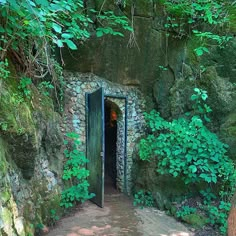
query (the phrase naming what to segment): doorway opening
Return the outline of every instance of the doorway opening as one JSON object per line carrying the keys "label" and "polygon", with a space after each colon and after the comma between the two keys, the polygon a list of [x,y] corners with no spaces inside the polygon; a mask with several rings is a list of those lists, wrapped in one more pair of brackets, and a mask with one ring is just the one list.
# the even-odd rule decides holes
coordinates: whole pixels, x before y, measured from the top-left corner
{"label": "doorway opening", "polygon": [[106,97],[104,102],[105,120],[104,118],[105,125],[104,123],[105,131],[105,192],[107,193],[111,193],[117,190],[117,166],[118,160],[117,162],[118,154],[117,156],[118,146],[118,140],[117,136],[118,132],[119,121],[122,116],[121,110],[119,109],[118,105],[107,98]]}
{"label": "doorway opening", "polygon": [[109,194],[117,193],[117,191],[126,193],[127,188],[126,185],[127,178],[126,177],[126,172],[127,160],[126,156],[127,148],[126,150],[127,138],[127,98],[122,96],[106,95],[104,96],[103,88],[102,87],[91,93],[86,93],[86,127],[87,125],[86,134],[86,152],[88,160],[87,167],[89,171],[88,181],[90,185],[88,190],[96,195],[91,200],[100,207],[104,207],[104,190]]}

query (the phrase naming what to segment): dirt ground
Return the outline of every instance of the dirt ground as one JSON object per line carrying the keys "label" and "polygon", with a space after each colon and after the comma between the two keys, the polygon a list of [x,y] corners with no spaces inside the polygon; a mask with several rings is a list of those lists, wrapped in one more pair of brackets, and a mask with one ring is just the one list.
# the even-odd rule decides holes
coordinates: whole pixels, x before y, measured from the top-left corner
{"label": "dirt ground", "polygon": [[95,236],[93,235],[102,236],[174,236],[193,236],[194,234],[189,231],[186,227],[164,213],[153,208],[146,208],[142,209],[133,207],[132,202],[128,197],[120,193],[113,191],[114,192],[105,194],[105,199],[104,208],[100,208],[89,201],[83,204],[81,208],[72,215],[65,218],[61,219],[55,228],[51,229],[47,236]]}

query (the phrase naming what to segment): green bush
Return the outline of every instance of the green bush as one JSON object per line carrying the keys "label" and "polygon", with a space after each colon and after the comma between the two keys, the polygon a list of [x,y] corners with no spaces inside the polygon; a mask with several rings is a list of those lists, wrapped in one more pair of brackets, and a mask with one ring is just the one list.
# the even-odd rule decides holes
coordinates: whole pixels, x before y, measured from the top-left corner
{"label": "green bush", "polygon": [[144,207],[142,206],[151,207],[154,205],[154,201],[152,195],[150,191],[139,190],[135,195],[134,193],[134,200],[133,205],[135,206],[139,206]]}
{"label": "green bush", "polygon": [[[222,222],[227,220],[227,213],[229,210],[228,203],[235,189],[235,185],[236,181],[234,163],[227,155],[227,150],[228,146],[220,141],[216,134],[212,133],[204,124],[204,122],[211,122],[207,114],[211,111],[210,107],[205,104],[207,97],[206,91],[195,88],[194,93],[191,97],[193,103],[193,110],[185,116],[171,121],[167,121],[160,117],[159,113],[155,111],[145,114],[150,133],[140,141],[140,148],[139,153],[141,160],[157,162],[157,172],[161,174],[168,174],[172,176],[181,178],[185,184],[193,186],[197,184],[204,187],[200,192],[204,202],[208,207],[207,211],[212,223],[215,216],[212,211],[216,208],[212,206],[217,197],[223,201],[218,205],[219,217],[214,222],[219,225],[222,233],[226,230],[226,224]],[[227,207],[223,207],[222,202],[226,204]]]}
{"label": "green bush", "polygon": [[195,213],[196,213],[197,209],[192,207],[186,206],[182,206],[182,208],[176,212],[176,216],[179,218],[183,218],[184,216],[189,215]]}
{"label": "green bush", "polygon": [[66,208],[71,207],[77,202],[83,202],[88,199],[92,198],[94,195],[93,193],[89,193],[88,189],[89,185],[87,178],[89,176],[89,172],[85,166],[88,161],[83,152],[78,149],[80,144],[79,137],[76,133],[67,133],[67,137],[72,143],[65,139],[65,143],[68,148],[64,152],[65,156],[67,160],[64,166],[63,176],[62,179],[68,181],[69,187],[62,191],[61,197],[61,201],[60,205]]}

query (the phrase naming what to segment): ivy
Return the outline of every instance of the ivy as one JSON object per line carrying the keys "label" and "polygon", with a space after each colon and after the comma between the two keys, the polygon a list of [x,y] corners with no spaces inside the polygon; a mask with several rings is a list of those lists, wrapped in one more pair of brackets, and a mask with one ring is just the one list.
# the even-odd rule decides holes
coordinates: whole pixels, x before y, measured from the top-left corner
{"label": "ivy", "polygon": [[200,45],[194,51],[197,56],[201,56],[205,53],[209,53],[209,49],[212,45],[216,45],[222,48],[234,37],[228,34],[228,30],[230,26],[230,19],[232,18],[230,14],[229,8],[235,8],[235,5],[230,1],[225,1],[193,0],[177,0],[163,0],[162,3],[164,7],[166,15],[166,23],[163,24],[166,30],[173,33],[173,36],[182,37],[192,37],[192,34],[199,39]]}
{"label": "ivy", "polygon": [[153,207],[154,205],[154,200],[151,192],[150,191],[146,191],[142,189],[141,189],[136,193],[134,194],[134,198],[133,205],[136,206],[140,206],[142,209],[145,205],[145,207]]}
{"label": "ivy", "polygon": [[67,208],[74,206],[76,202],[83,202],[88,199],[93,198],[94,194],[88,192],[89,182],[88,184],[87,177],[89,176],[89,172],[86,168],[86,164],[88,161],[83,152],[79,151],[79,146],[80,144],[79,137],[75,132],[65,134],[67,138],[64,143],[68,146],[64,151],[65,156],[67,160],[64,166],[63,174],[62,179],[68,182],[67,188],[62,191],[61,196],[61,201],[60,206]]}
{"label": "ivy", "polygon": [[[0,40],[0,78],[6,79],[9,75],[7,56],[15,62],[17,71],[21,73],[25,77],[31,78],[33,83],[38,84],[35,80],[39,79],[41,83],[45,80],[46,76],[50,78],[54,87],[54,91],[60,111],[61,107],[62,94],[61,90],[62,86],[61,73],[61,69],[57,70],[59,66],[55,59],[54,53],[56,49],[67,47],[71,50],[76,50],[80,42],[85,41],[92,35],[102,36],[108,34],[116,36],[123,36],[121,29],[132,31],[128,23],[128,19],[124,16],[117,16],[111,11],[97,11],[86,7],[83,0],[64,0],[60,1],[56,0],[2,0],[0,3],[0,21],[1,19],[0,31],[1,35]],[[62,52],[61,57],[62,66],[64,65]],[[42,92],[48,94],[45,89],[41,89]],[[57,93],[59,90],[59,97]]]}
{"label": "ivy", "polygon": [[[169,175],[175,178],[178,177],[187,185],[193,185],[198,184],[205,187],[199,191],[203,198],[204,208],[209,218],[209,223],[213,225],[218,224],[222,233],[226,232],[227,224],[227,215],[230,208],[230,199],[235,190],[236,176],[235,167],[233,162],[227,155],[228,146],[219,140],[216,134],[212,133],[204,124],[204,122],[211,122],[206,113],[211,112],[211,108],[205,103],[208,97],[207,92],[199,88],[195,88],[191,99],[193,103],[193,110],[183,117],[169,121],[164,120],[157,111],[154,110],[149,113],[145,113],[148,127],[150,131],[148,135],[141,139],[139,153],[141,160],[157,163],[156,170],[160,175]],[[215,201],[217,198],[222,199],[217,206]],[[186,213],[181,211],[179,216]]]}
{"label": "ivy", "polygon": [[26,98],[30,99],[31,97],[31,89],[30,91],[29,87],[32,83],[32,82],[31,78],[26,77],[22,77],[20,80],[20,84],[19,84],[18,88],[23,94]]}

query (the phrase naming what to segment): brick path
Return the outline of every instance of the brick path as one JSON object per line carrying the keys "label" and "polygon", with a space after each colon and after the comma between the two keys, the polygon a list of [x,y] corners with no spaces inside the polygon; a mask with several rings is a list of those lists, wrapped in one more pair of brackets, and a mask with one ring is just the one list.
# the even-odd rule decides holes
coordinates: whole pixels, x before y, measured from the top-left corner
{"label": "brick path", "polygon": [[185,236],[193,236],[184,225],[180,224],[172,218],[167,216],[163,213],[153,208],[143,208],[145,209],[134,208],[130,199],[122,194],[113,191],[105,195],[105,208],[100,208],[88,201],[84,203],[81,209],[80,209],[71,216],[66,217],[59,221],[58,225],[47,234],[47,236],[114,236]]}

